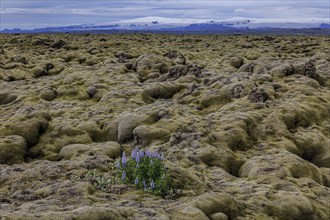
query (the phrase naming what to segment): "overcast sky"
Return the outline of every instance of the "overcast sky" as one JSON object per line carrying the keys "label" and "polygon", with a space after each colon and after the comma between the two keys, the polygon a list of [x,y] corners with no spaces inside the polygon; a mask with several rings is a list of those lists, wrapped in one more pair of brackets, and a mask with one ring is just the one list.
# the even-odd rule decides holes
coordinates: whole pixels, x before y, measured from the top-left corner
{"label": "overcast sky", "polygon": [[0,0],[1,12],[0,28],[22,28],[27,29],[39,27],[72,25],[77,24],[100,24],[125,20],[148,16],[153,16],[173,18],[205,19],[214,20],[228,19],[234,17],[278,19],[298,20],[301,19],[323,19],[329,22],[329,4],[330,0],[317,1],[311,0],[307,0],[285,1],[287,0],[275,1],[261,0],[257,1],[239,0],[241,1],[229,0],[225,1],[219,0],[208,1],[198,0],[62,0],[58,1],[46,0],[23,0],[19,1],[11,0]]}

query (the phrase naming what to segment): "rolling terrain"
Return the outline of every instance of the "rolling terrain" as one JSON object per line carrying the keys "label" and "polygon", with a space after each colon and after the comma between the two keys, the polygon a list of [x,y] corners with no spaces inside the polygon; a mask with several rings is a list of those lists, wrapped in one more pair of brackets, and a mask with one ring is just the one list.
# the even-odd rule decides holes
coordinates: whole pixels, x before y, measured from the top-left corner
{"label": "rolling terrain", "polygon": [[[330,218],[329,208],[330,192],[329,104],[330,70],[330,39],[326,36],[205,35],[126,34],[0,34],[0,138],[0,220],[35,219],[144,219],[235,220],[274,219],[325,220]],[[116,175],[115,162],[121,157],[123,150],[129,156],[136,145],[164,153],[166,166],[170,177],[172,187],[182,189],[182,192],[170,198],[164,198],[121,184],[111,184],[101,191],[88,179],[80,178],[85,173],[93,170],[110,179]]]}

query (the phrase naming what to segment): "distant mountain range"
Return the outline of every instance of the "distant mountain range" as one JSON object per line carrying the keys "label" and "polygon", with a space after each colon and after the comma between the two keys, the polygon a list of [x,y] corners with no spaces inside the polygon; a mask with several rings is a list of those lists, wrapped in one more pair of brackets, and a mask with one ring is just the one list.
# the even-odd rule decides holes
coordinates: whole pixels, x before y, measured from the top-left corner
{"label": "distant mountain range", "polygon": [[100,25],[95,25],[91,24],[87,25],[77,25],[54,27],[37,28],[28,30],[16,28],[17,29],[5,29],[0,32],[9,34],[20,33],[81,33],[79,32],[104,33],[131,32],[149,32],[172,33],[244,33],[248,32],[257,33],[269,32],[276,33],[277,30],[281,33],[291,32],[304,33],[308,30],[308,32],[315,32],[323,34],[329,34],[330,28],[330,24],[319,20],[313,21],[304,20],[296,21],[288,21],[260,19],[233,18],[225,20],[215,21],[210,21],[199,19],[184,19],[157,17],[144,17],[140,18],[107,23]]}

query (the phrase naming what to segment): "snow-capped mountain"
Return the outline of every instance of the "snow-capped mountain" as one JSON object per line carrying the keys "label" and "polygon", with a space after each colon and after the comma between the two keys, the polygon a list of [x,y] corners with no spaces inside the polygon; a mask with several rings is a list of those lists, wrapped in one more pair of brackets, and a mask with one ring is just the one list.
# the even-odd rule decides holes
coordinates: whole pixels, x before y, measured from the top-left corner
{"label": "snow-capped mountain", "polygon": [[234,18],[226,20],[199,19],[177,18],[154,17],[144,17],[140,18],[132,19],[106,23],[103,25],[114,25],[116,24],[125,29],[145,29],[143,28],[152,29],[156,29],[180,27],[186,27],[190,25],[197,25],[197,24],[201,26],[205,25],[207,26],[211,25],[216,26],[214,25],[233,27],[238,26],[242,26],[247,25],[250,21],[249,19],[241,18]]}
{"label": "snow-capped mountain", "polygon": [[157,17],[153,17],[149,16],[147,17],[142,17],[134,19],[126,20],[122,20],[114,22],[109,22],[104,24],[109,25],[111,25],[118,24],[122,26],[128,26],[133,24],[138,26],[139,25],[144,26],[142,25],[162,26],[177,26],[188,25],[194,23],[199,23],[208,22],[208,20],[206,19],[198,19],[178,18],[173,18]]}
{"label": "snow-capped mountain", "polygon": [[154,28],[177,27],[182,27],[187,26],[193,24],[210,25],[208,24],[219,25],[229,27],[242,28],[240,27],[249,28],[269,27],[274,28],[314,28],[319,26],[324,23],[328,23],[327,19],[322,19],[318,18],[310,19],[303,18],[298,20],[290,19],[259,19],[253,18],[235,17],[227,19],[218,20],[210,19],[198,19],[176,18],[154,17],[143,17],[129,20],[124,20],[113,22],[108,22],[103,25],[114,25],[116,24],[122,27],[128,28],[131,27],[145,27]]}
{"label": "snow-capped mountain", "polygon": [[206,31],[221,32],[222,30],[231,31],[246,29],[275,28],[282,28],[280,29],[289,28],[293,29],[310,28],[329,28],[329,22],[325,19],[301,19],[297,20],[279,19],[261,19],[251,18],[235,17],[221,20],[203,19],[174,18],[156,17],[141,17],[136,19],[113,21],[115,22],[106,22],[101,24],[77,25],[57,27],[52,27],[38,28],[31,30],[25,30],[17,29],[9,30],[5,29],[0,32],[5,33],[18,33],[63,32],[90,31],[106,31],[104,30],[113,31],[172,31],[177,32],[202,31],[200,32]]}

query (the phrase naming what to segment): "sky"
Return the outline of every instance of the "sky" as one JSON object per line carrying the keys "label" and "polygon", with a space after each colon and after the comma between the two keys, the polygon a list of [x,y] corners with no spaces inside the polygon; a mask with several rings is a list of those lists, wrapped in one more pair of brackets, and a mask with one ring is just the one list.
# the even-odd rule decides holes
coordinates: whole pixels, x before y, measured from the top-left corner
{"label": "sky", "polygon": [[323,20],[329,23],[330,9],[330,0],[299,0],[291,1],[283,0],[277,1],[261,0],[257,1],[241,0],[229,0],[225,1],[221,0],[149,0],[61,0],[57,1],[49,0],[0,0],[0,29],[13,28],[31,29],[41,27],[61,26],[85,24],[103,24],[144,17],[156,16],[159,17],[184,19],[217,20],[229,19],[235,17],[239,17],[261,19],[269,19],[285,21],[314,20]]}

